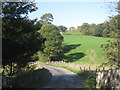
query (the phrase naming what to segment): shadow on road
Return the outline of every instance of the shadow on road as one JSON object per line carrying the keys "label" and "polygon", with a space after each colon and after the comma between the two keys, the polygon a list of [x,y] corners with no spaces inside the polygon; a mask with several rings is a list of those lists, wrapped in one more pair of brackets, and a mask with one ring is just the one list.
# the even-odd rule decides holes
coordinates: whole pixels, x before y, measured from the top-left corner
{"label": "shadow on road", "polygon": [[41,86],[40,85],[39,89],[42,88],[83,88],[84,84],[84,82],[82,78],[77,75],[69,74],[65,75],[53,75],[52,79],[49,80]]}

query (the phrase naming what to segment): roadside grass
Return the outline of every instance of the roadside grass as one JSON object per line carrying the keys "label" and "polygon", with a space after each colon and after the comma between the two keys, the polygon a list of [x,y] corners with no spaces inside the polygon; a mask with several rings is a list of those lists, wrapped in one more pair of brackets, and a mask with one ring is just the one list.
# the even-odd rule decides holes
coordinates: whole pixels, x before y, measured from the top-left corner
{"label": "roadside grass", "polygon": [[65,34],[66,32],[66,34],[70,33],[71,34],[77,34],[79,35],[63,35],[64,37],[64,57],[61,59],[64,61],[70,61],[76,63],[92,64],[100,64],[108,62],[107,58],[106,60],[104,56],[104,53],[103,48],[102,50],[101,45],[106,43],[106,41],[111,40],[115,40],[111,38],[107,38],[99,37],[89,36],[81,35],[80,32],[67,31],[63,33]]}
{"label": "roadside grass", "polygon": [[36,62],[44,65],[46,64],[42,62],[41,59]]}
{"label": "roadside grass", "polygon": [[0,73],[4,72],[3,71],[3,68],[0,68]]}

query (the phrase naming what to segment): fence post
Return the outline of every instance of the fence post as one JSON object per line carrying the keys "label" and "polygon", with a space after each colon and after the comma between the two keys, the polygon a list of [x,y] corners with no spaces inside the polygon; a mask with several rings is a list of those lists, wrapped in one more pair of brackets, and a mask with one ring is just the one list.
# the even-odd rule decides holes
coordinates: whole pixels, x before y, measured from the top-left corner
{"label": "fence post", "polygon": [[103,68],[103,72],[105,70],[104,66]]}
{"label": "fence post", "polygon": [[82,68],[80,66],[80,71],[82,71]]}
{"label": "fence post", "polygon": [[100,68],[96,68],[96,71],[99,72],[100,72]]}
{"label": "fence post", "polygon": [[98,67],[96,65],[96,73],[98,71]]}
{"label": "fence post", "polygon": [[51,64],[49,60],[48,63],[49,64]]}
{"label": "fence post", "polygon": [[85,68],[84,66],[84,70],[85,72]]}
{"label": "fence post", "polygon": [[97,72],[98,71],[97,67],[95,71]]}
{"label": "fence post", "polygon": [[91,71],[90,66],[89,67],[89,71]]}
{"label": "fence post", "polygon": [[52,60],[51,63],[52,64],[54,64]]}

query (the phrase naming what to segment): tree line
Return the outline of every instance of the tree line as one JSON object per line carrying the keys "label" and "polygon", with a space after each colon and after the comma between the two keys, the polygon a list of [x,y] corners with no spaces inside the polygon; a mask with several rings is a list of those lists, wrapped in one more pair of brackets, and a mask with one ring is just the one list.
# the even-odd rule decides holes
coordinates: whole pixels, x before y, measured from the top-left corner
{"label": "tree line", "polygon": [[118,35],[114,35],[118,33],[118,15],[115,16],[113,16],[109,17],[109,20],[103,23],[99,24],[92,24],[84,23],[80,26],[79,26],[77,30],[83,34],[84,35],[90,35],[100,37],[109,37],[116,38],[117,36]]}

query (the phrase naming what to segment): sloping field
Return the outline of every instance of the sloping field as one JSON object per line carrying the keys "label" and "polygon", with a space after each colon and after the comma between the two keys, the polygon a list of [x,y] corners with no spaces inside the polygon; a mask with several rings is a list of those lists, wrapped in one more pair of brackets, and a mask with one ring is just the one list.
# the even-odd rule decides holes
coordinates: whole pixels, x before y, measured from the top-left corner
{"label": "sloping field", "polygon": [[[107,59],[104,58],[104,53],[102,47],[101,49],[101,44],[103,44],[107,43],[106,41],[110,40],[114,40],[110,38],[96,37],[92,36],[88,36],[80,35],[79,32],[67,32],[62,34],[65,34],[63,35],[64,37],[64,55],[63,60],[65,61],[69,61],[77,63],[88,63],[95,64],[95,63],[97,64],[105,62],[107,62]],[[72,35],[67,35],[67,34],[71,34]]]}

